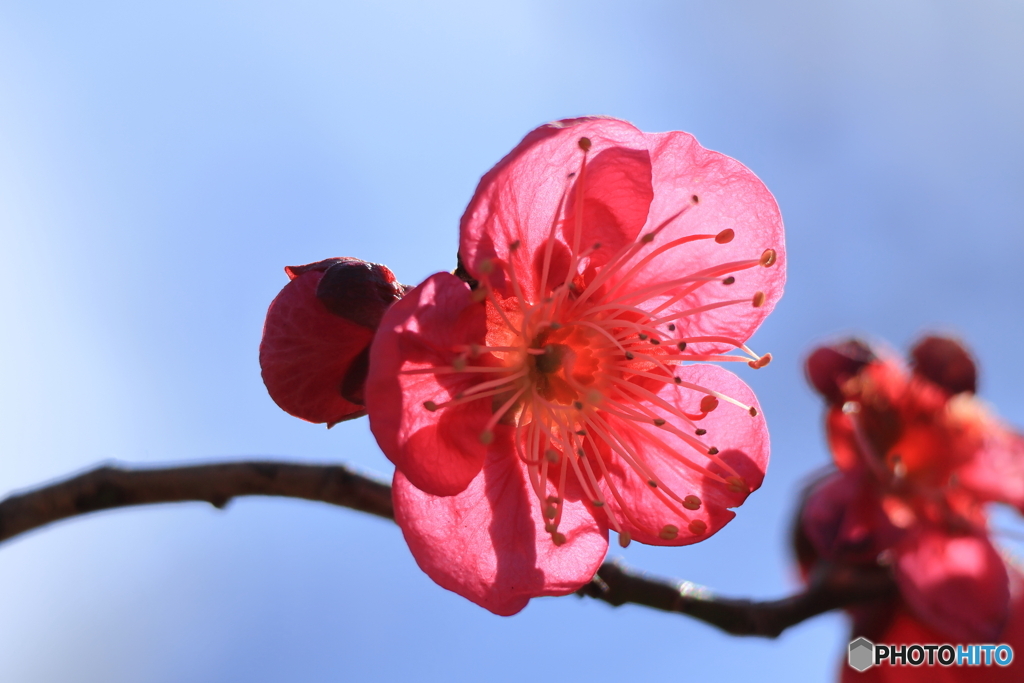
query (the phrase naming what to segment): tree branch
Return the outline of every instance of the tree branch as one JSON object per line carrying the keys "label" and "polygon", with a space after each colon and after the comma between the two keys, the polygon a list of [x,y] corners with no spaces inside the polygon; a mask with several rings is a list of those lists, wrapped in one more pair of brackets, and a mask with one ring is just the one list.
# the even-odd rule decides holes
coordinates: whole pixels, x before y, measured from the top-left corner
{"label": "tree branch", "polygon": [[884,568],[821,565],[805,591],[779,600],[763,601],[724,598],[713,595],[709,589],[689,582],[670,582],[633,571],[616,562],[605,562],[591,583],[579,590],[580,594],[602,600],[616,607],[630,603],[687,615],[734,635],[775,638],[788,628],[823,613],[856,604],[892,598],[896,593],[896,587],[889,571]]}
{"label": "tree branch", "polygon": [[203,501],[222,509],[234,497],[254,495],[291,497],[323,502],[366,512],[393,520],[390,485],[359,474],[343,466],[249,461],[168,468],[136,468],[113,465],[102,466],[71,478],[37,489],[9,496],[0,503],[0,542],[56,521],[101,510],[138,505],[191,501]]}
{"label": "tree branch", "polygon": [[[343,466],[248,461],[167,468],[137,468],[115,465],[102,466],[57,483],[12,495],[0,502],[0,542],[60,520],[102,510],[146,504],[201,501],[222,509],[234,497],[256,495],[300,498],[350,508],[393,520],[390,485],[357,473]],[[613,562],[604,563],[591,583],[580,589],[579,593],[618,606],[629,603],[687,615],[733,634],[775,638],[787,628],[822,613],[855,604],[892,597],[896,590],[889,572],[883,568],[821,566],[805,591],[779,600],[761,602],[717,597],[706,588],[687,582],[671,582],[650,577]]]}

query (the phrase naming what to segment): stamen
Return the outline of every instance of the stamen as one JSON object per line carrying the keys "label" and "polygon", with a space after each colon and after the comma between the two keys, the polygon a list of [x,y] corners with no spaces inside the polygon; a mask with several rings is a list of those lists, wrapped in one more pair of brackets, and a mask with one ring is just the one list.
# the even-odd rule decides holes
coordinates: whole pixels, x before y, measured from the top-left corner
{"label": "stamen", "polygon": [[700,498],[694,495],[689,495],[684,498],[683,502],[683,506],[687,509],[693,511],[700,509],[702,502]]}
{"label": "stamen", "polygon": [[725,244],[732,241],[735,235],[734,229],[725,229],[716,235],[715,240],[718,244]]}
{"label": "stamen", "polygon": [[754,294],[752,301],[753,308],[759,308],[764,304],[765,300],[765,295],[763,291],[759,291]]}
{"label": "stamen", "polygon": [[678,528],[674,525],[668,524],[663,527],[658,536],[664,540],[671,540],[675,539],[678,535]]}
{"label": "stamen", "polygon": [[767,267],[771,267],[775,263],[777,259],[777,255],[775,249],[766,249],[760,258],[760,265]]}
{"label": "stamen", "polygon": [[695,535],[701,535],[705,533],[707,529],[706,523],[701,520],[691,520],[688,525],[689,530]]}

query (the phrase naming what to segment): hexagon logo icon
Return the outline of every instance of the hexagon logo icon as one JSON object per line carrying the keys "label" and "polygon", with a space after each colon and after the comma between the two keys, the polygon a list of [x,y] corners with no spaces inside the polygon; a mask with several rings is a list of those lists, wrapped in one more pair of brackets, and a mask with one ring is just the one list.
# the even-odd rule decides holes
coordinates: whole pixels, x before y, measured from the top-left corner
{"label": "hexagon logo icon", "polygon": [[861,637],[849,643],[848,662],[849,666],[860,672],[862,672],[874,665],[874,644],[865,638]]}

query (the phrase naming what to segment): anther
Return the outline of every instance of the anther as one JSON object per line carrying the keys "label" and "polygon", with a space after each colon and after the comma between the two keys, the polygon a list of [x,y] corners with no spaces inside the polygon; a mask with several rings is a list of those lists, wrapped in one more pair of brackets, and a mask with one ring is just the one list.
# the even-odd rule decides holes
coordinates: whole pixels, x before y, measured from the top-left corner
{"label": "anther", "polygon": [[671,540],[675,539],[678,535],[678,529],[675,525],[667,524],[660,530],[659,537],[664,540]]}
{"label": "anther", "polygon": [[689,530],[696,535],[701,535],[705,533],[707,529],[706,523],[701,520],[692,520],[688,525]]}
{"label": "anther", "polygon": [[547,506],[544,510],[544,517],[548,519],[554,519],[557,513],[557,509],[553,506]]}
{"label": "anther", "polygon": [[753,406],[749,408],[749,413],[752,417],[756,417],[758,415],[758,411]]}
{"label": "anther", "polygon": [[700,410],[705,413],[713,412],[718,407],[719,403],[717,397],[710,395],[706,395],[701,399],[700,406]]}
{"label": "anther", "polygon": [[485,289],[481,288],[477,288],[471,292],[471,300],[475,303],[479,303],[484,301],[487,297],[487,293]]}
{"label": "anther", "polygon": [[598,507],[602,507],[604,506],[604,502],[599,500],[593,500],[592,502],[593,506]]}
{"label": "anther", "polygon": [[638,333],[638,337],[641,341],[646,340],[648,339],[648,335],[644,333],[640,333],[639,335]]}
{"label": "anther", "polygon": [[586,456],[585,452],[583,448],[578,448],[577,451],[577,455],[581,458],[585,458]]}
{"label": "anther", "polygon": [[552,449],[547,449],[545,452],[545,457],[549,463],[553,464],[557,464],[560,459],[560,454],[556,451]]}
{"label": "anther", "polygon": [[437,411],[438,407],[435,402],[429,400],[424,402],[423,403],[423,407],[427,410],[431,412]]}
{"label": "anther", "polygon": [[515,251],[519,249],[521,245],[521,240],[518,240],[518,239],[510,243],[509,247],[510,251]]}
{"label": "anther", "polygon": [[764,304],[765,300],[765,296],[764,292],[759,291],[754,294],[752,301],[753,308],[759,308]]}
{"label": "anther", "polygon": [[670,323],[668,326],[668,330],[671,332],[676,330],[676,327],[674,323]]}
{"label": "anther", "polygon": [[479,440],[482,444],[487,445],[493,442],[494,436],[493,432],[489,430],[485,430],[479,434]]}
{"label": "anther", "polygon": [[766,249],[761,256],[759,260],[760,264],[764,267],[770,267],[775,263],[777,259],[777,255],[775,249]]}
{"label": "anther", "polygon": [[631,535],[627,532],[623,531],[619,533],[618,541],[621,548],[625,548],[629,545],[631,541]]}
{"label": "anther", "polygon": [[698,195],[695,194],[691,196],[691,200],[693,204],[698,204],[700,200],[699,199]]}
{"label": "anther", "polygon": [[657,482],[653,480],[650,480],[646,483],[652,488],[657,488]]}
{"label": "anther", "polygon": [[719,451],[716,447],[710,447],[707,452],[708,455],[716,455],[720,452]]}
{"label": "anther", "polygon": [[749,492],[749,488],[744,480],[739,477],[734,476],[728,478],[726,481],[730,491],[738,493],[745,493]]}
{"label": "anther", "polygon": [[660,427],[666,424],[666,420],[665,420],[661,418],[656,418],[652,421],[654,425]]}
{"label": "anther", "polygon": [[461,372],[465,370],[467,363],[466,359],[460,356],[455,358],[452,363],[453,369],[457,372]]}
{"label": "anther", "polygon": [[682,383],[682,379],[677,376],[674,376],[673,379],[674,383],[677,384],[677,385]]}
{"label": "anther", "polygon": [[723,285],[730,285],[734,283],[735,282],[735,278],[734,276],[730,276],[723,279],[722,282]]}
{"label": "anther", "polygon": [[702,436],[706,434],[707,430],[703,428],[699,428],[695,430],[695,434],[698,436]]}
{"label": "anther", "polygon": [[725,244],[733,240],[735,233],[733,229],[725,229],[716,235],[715,241],[720,244]]}
{"label": "anther", "polygon": [[654,240],[655,234],[652,232],[646,234],[641,237],[640,241],[645,244],[650,243]]}
{"label": "anther", "polygon": [[680,342],[676,345],[680,351],[685,351],[687,346],[687,342]]}
{"label": "anther", "polygon": [[592,145],[591,140],[586,137],[581,137],[578,142],[579,147],[584,151],[589,151]]}
{"label": "anther", "polygon": [[493,271],[493,264],[490,259],[486,259],[480,263],[478,268],[481,275],[490,275]]}
{"label": "anther", "polygon": [[660,340],[659,340],[655,338],[651,338],[649,342],[653,345],[658,345],[661,343]]}
{"label": "anther", "polygon": [[587,434],[587,432],[585,430],[581,429],[575,432],[575,433],[580,436],[586,436]]}
{"label": "anther", "polygon": [[556,532],[552,534],[552,540],[555,546],[560,546],[566,544],[566,539],[565,535],[560,532]]}
{"label": "anther", "polygon": [[689,510],[698,510],[701,506],[702,502],[701,502],[700,498],[694,495],[689,495],[684,498],[683,503],[683,507]]}
{"label": "anther", "polygon": [[579,401],[575,401],[573,404],[576,409],[578,410],[582,410],[584,406],[583,407],[583,403]]}
{"label": "anther", "polygon": [[634,354],[631,354],[633,353],[627,351],[626,353],[625,351],[625,356],[626,360],[633,360],[634,358]]}
{"label": "anther", "polygon": [[751,368],[755,369],[759,369],[766,366],[771,362],[772,358],[771,354],[767,353],[762,356],[755,361],[749,361],[748,364]]}

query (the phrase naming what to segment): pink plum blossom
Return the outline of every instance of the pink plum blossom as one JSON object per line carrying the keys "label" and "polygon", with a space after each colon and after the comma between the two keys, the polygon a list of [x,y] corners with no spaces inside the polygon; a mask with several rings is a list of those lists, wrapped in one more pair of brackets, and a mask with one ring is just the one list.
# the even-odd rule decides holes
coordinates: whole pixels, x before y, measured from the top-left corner
{"label": "pink plum blossom", "polygon": [[[1014,641],[1024,646],[1024,602],[1019,571],[1009,568],[988,536],[986,503],[1001,502],[1021,508],[1024,482],[1024,439],[993,416],[975,396],[976,376],[975,362],[959,342],[941,337],[927,337],[913,349],[910,369],[894,358],[880,357],[863,342],[853,341],[819,348],[807,359],[808,380],[829,401],[825,424],[837,471],[820,479],[809,491],[798,518],[797,548],[805,575],[820,563],[890,567],[899,592],[896,598],[853,608],[855,635],[886,643],[985,643]],[[972,673],[944,669],[920,680],[976,681]],[[881,670],[862,675],[850,670],[843,680],[894,680]]]}
{"label": "pink plum blossom", "polygon": [[500,615],[516,614],[534,596],[568,594],[590,580],[606,554],[610,528],[623,544],[686,545],[709,538],[735,516],[733,512],[762,481],[769,457],[768,432],[753,392],[736,376],[704,361],[743,361],[756,368],[769,362],[745,344],[782,295],[785,273],[784,229],[775,200],[760,180],[738,161],[701,147],[689,133],[648,134],[614,118],[580,118],[545,125],[535,130],[483,177],[461,221],[458,271],[432,275],[386,312],[372,347],[365,393],[373,434],[396,469],[393,494],[396,518],[419,565],[437,583]]}

